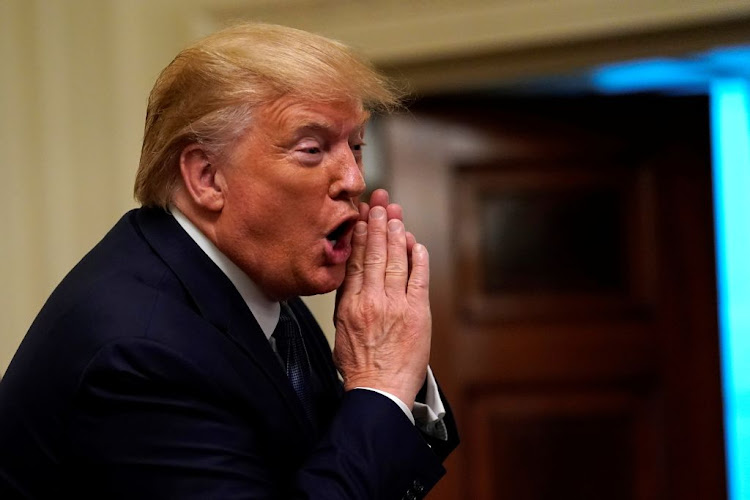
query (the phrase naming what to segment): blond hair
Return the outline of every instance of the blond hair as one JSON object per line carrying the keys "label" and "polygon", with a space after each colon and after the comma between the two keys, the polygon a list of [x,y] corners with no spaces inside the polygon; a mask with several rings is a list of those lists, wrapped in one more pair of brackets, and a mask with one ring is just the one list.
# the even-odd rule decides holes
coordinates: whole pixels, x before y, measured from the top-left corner
{"label": "blond hair", "polygon": [[210,155],[220,156],[228,152],[230,145],[248,129],[254,108],[287,95],[316,102],[352,101],[361,103],[369,111],[389,111],[398,105],[401,92],[343,44],[318,35],[283,26],[255,23],[246,23],[227,28],[200,40],[182,51],[159,75],[149,97],[141,157],[135,184],[135,197],[144,206],[167,206],[179,182],[179,161],[182,150],[189,144],[200,143]]}

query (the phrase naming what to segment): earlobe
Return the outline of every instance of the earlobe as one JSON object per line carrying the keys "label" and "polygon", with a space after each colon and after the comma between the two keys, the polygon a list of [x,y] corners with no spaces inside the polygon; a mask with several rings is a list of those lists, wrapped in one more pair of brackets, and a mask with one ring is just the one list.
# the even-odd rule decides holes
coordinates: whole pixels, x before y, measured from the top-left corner
{"label": "earlobe", "polygon": [[205,209],[213,211],[222,211],[224,200],[224,194],[216,166],[209,161],[208,155],[200,144],[192,144],[184,148],[180,156],[180,168],[182,180],[186,191],[193,203]]}

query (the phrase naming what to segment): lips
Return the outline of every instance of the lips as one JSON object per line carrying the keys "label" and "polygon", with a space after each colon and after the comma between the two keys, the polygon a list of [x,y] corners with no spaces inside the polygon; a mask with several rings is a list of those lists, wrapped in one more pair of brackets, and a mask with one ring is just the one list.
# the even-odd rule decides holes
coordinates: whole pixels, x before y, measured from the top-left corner
{"label": "lips", "polygon": [[326,237],[327,240],[331,242],[335,246],[350,230],[353,226],[356,221],[346,220],[338,226],[330,233]]}
{"label": "lips", "polygon": [[353,214],[342,221],[331,231],[326,236],[326,253],[327,261],[331,264],[340,264],[346,262],[351,252],[351,246],[350,246],[352,230],[358,219],[358,214]]}

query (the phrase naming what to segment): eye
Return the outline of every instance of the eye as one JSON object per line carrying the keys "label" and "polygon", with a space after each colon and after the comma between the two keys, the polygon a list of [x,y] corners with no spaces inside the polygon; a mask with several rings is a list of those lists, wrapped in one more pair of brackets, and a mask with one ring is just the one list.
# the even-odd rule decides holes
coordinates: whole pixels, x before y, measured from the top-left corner
{"label": "eye", "polygon": [[351,151],[352,150],[355,154],[356,155],[361,155],[365,145],[365,143],[361,142],[350,144]]}
{"label": "eye", "polygon": [[294,154],[301,163],[307,165],[316,165],[323,159],[323,147],[318,141],[311,139],[307,139],[298,143],[294,149]]}

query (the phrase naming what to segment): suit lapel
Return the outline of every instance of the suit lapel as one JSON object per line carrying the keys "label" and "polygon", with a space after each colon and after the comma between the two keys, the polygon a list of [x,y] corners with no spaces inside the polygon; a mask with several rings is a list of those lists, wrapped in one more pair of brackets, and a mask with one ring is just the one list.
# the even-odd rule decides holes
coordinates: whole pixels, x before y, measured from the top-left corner
{"label": "suit lapel", "polygon": [[136,221],[146,241],[180,280],[201,315],[228,337],[255,363],[260,366],[267,379],[277,390],[297,419],[306,430],[305,434],[311,434],[313,430],[304,415],[304,411],[263,332],[239,293],[229,279],[182,229],[172,215],[160,208],[141,208],[136,215]]}

